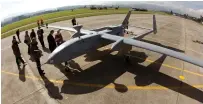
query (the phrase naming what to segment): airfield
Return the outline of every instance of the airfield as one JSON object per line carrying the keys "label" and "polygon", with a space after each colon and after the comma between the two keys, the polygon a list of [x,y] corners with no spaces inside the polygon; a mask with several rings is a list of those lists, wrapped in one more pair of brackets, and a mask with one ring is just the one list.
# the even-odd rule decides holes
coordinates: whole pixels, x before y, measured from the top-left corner
{"label": "airfield", "polygon": [[[35,62],[32,61],[27,53],[27,45],[23,43],[24,39],[24,31],[20,33],[22,43],[19,44],[23,58],[28,63],[23,70],[18,70],[11,47],[12,36],[2,39],[1,53],[1,67],[2,103],[5,104],[79,104],[124,104],[128,103],[133,104],[203,104],[203,68],[179,60],[174,58],[140,48],[133,47],[130,53],[132,65],[130,66],[126,65],[122,56],[114,52],[109,51],[111,44],[88,53],[74,59],[70,63],[70,68],[74,70],[73,72],[65,72],[63,65],[43,65],[42,68],[46,73],[44,78],[41,78],[37,70]],[[192,41],[195,40],[203,41],[203,26],[192,21],[184,19],[179,17],[163,15],[156,15],[158,33],[156,35],[152,33],[144,37],[142,41],[154,44],[184,53],[190,56],[202,59],[203,61],[203,45]],[[105,26],[122,23],[122,22],[126,14],[115,14],[111,15],[95,16],[76,19],[79,24],[82,24],[84,29],[93,29]],[[131,25],[142,26],[152,28],[152,14],[132,14],[129,23]],[[71,26],[71,20],[52,23],[52,25],[67,26]],[[47,50],[42,50],[40,42],[38,45],[43,52],[41,63],[45,62],[49,54]],[[45,45],[48,49],[47,36],[52,28],[44,29],[44,37]],[[145,31],[134,27],[129,27],[134,33],[138,35]],[[66,41],[70,38],[70,32],[62,31],[62,35]],[[130,37],[133,35],[125,35],[125,37]]]}

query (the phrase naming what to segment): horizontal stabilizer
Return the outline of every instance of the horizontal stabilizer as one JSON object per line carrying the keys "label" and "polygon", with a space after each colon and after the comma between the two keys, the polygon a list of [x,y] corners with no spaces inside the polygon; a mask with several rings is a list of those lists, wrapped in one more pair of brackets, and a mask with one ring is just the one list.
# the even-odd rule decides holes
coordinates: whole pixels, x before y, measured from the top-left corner
{"label": "horizontal stabilizer", "polygon": [[82,25],[78,25],[71,27],[67,27],[57,26],[49,25],[46,27],[58,29],[65,30],[76,33],[81,32],[79,33],[85,34],[89,34],[95,32],[93,31],[81,29],[83,26]]}
{"label": "horizontal stabilizer", "polygon": [[68,27],[55,26],[49,25],[48,27],[54,28],[58,29],[65,30],[73,32],[77,32],[74,28]]}
{"label": "horizontal stabilizer", "polygon": [[79,34],[80,32],[80,31],[83,26],[81,25],[76,25],[72,27],[78,32]]}

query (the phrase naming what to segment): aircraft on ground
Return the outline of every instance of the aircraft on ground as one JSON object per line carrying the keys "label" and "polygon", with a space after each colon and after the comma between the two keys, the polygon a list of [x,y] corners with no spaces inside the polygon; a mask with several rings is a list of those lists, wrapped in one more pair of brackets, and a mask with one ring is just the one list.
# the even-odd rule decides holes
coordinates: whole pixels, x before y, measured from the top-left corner
{"label": "aircraft on ground", "polygon": [[57,64],[74,59],[75,58],[84,54],[93,49],[98,49],[99,47],[107,45],[113,43],[111,47],[112,52],[113,51],[117,51],[122,50],[122,46],[124,45],[133,46],[145,49],[159,53],[179,59],[193,64],[198,66],[203,67],[203,60],[191,57],[188,56],[183,53],[172,50],[166,48],[151,44],[146,42],[140,41],[140,39],[149,34],[153,32],[154,32],[155,35],[157,32],[156,19],[154,14],[153,17],[153,29],[148,29],[148,31],[142,34],[135,36],[129,37],[131,38],[124,37],[125,32],[126,28],[128,25],[128,21],[130,17],[132,11],[130,10],[126,16],[122,24],[115,26],[106,26],[101,28],[89,30],[81,29],[83,25],[76,25],[72,27],[65,27],[48,25],[47,23],[46,27],[49,28],[49,27],[73,32],[76,34],[73,34],[70,40],[68,40],[62,44],[53,51],[48,58],[47,62],[44,64]]}

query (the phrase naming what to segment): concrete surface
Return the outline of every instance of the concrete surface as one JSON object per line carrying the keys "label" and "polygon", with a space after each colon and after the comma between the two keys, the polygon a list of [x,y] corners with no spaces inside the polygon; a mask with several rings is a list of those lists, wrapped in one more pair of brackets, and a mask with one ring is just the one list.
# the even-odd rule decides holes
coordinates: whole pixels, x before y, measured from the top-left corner
{"label": "concrete surface", "polygon": [[[203,69],[194,65],[169,57],[153,52],[134,47],[130,53],[133,66],[126,66],[122,57],[117,55],[117,52],[108,53],[108,49],[111,45],[106,46],[78,57],[73,60],[70,65],[74,72],[65,72],[63,64],[55,66],[51,65],[45,65],[41,68],[46,72],[45,77],[41,77],[37,71],[35,63],[31,61],[27,53],[27,47],[23,42],[19,45],[21,50],[22,56],[28,64],[25,68],[19,71],[15,62],[15,58],[12,52],[11,45],[12,36],[2,39],[1,53],[2,51],[1,67],[2,83],[2,103],[5,104],[71,104],[79,103],[90,104],[104,104],[109,103],[118,104],[128,103],[133,104],[137,103],[148,104],[198,104],[203,103]],[[150,34],[144,37],[142,41],[143,41],[158,45],[182,52],[190,56],[203,59],[203,45],[198,43],[193,42],[193,40],[203,41],[203,27],[192,21],[173,16],[156,15],[157,20],[158,34]],[[117,14],[113,15],[97,16],[76,19],[78,23],[83,25],[85,29],[92,29],[114,24],[120,24],[123,20],[125,16],[124,14]],[[142,26],[150,28],[152,27],[152,15],[148,14],[133,14],[130,18],[130,24],[133,25]],[[71,26],[71,20],[54,23],[52,25],[67,26]],[[45,31],[44,38],[46,47],[48,48],[47,40],[47,36],[51,29],[51,28],[43,30]],[[45,61],[49,54],[49,53],[46,49],[41,59],[41,63],[45,62]],[[67,41],[70,37],[70,33],[64,30],[62,34]],[[136,34],[144,32],[133,27],[129,27]],[[24,41],[24,30],[21,34],[21,41]],[[185,79],[180,79],[180,76],[184,76]],[[41,48],[40,42],[39,47]]]}

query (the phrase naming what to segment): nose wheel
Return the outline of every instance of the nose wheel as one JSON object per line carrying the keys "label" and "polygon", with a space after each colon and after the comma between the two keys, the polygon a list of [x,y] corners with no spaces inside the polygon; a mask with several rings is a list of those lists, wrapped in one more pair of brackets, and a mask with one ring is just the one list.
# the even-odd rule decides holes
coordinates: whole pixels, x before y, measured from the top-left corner
{"label": "nose wheel", "polygon": [[133,65],[131,63],[130,56],[126,55],[125,54],[124,59],[125,64],[129,65]]}

